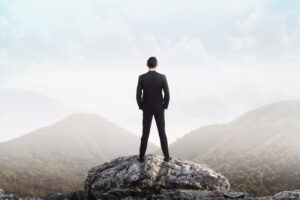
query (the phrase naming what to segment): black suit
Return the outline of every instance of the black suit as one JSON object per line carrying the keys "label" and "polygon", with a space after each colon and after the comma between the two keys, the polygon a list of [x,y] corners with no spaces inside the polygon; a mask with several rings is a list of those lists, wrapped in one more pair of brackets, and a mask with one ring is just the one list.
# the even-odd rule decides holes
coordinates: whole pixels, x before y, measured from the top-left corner
{"label": "black suit", "polygon": [[[148,71],[148,72],[139,76],[136,94],[136,98],[139,108],[143,110],[143,132],[141,140],[140,151],[140,157],[144,157],[146,151],[153,115],[154,115],[157,127],[159,134],[161,145],[161,147],[165,157],[169,157],[167,137],[166,138],[165,127],[164,109],[168,108],[170,98],[168,85],[167,81],[166,76],[155,71]],[[162,95],[162,91],[164,92],[164,96]]]}

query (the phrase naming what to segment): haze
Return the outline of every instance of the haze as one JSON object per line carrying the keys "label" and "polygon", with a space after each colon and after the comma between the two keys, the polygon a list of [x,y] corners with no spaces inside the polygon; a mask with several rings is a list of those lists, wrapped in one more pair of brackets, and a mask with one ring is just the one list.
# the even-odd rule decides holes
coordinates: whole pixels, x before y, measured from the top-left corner
{"label": "haze", "polygon": [[[5,0],[0,2],[0,88],[13,88],[26,89],[50,97],[66,107],[74,107],[82,112],[95,113],[138,135],[141,135],[142,124],[142,112],[138,109],[135,98],[135,94],[138,75],[147,71],[146,64],[147,57],[154,56],[158,58],[158,71],[167,75],[171,97],[169,107],[166,113],[166,129],[170,143],[190,131],[203,125],[228,122],[248,110],[276,101],[300,98],[300,67],[300,2],[296,0],[284,1],[277,0],[247,1],[230,0],[224,1],[209,0],[211,1],[142,1],[138,0],[128,1],[101,1],[91,0],[73,1]],[[159,145],[155,123],[151,130],[150,140]],[[6,140],[5,133],[0,132],[0,141]],[[0,110],[0,118],[6,118]],[[15,112],[13,106],[11,112]]]}

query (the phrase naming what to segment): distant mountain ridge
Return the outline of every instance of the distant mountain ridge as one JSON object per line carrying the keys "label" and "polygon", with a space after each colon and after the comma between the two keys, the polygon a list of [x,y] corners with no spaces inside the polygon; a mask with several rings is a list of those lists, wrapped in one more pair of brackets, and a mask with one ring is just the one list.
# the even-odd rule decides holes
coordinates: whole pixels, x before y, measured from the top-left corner
{"label": "distant mountain ridge", "polygon": [[170,152],[178,157],[195,161],[207,164],[217,171],[228,177],[232,185],[233,189],[247,192],[257,195],[269,195],[284,190],[291,190],[300,188],[300,100],[290,100],[288,101],[276,102],[253,110],[246,113],[229,123],[205,126],[192,131],[177,141],[170,145]]}
{"label": "distant mountain ridge", "polygon": [[[61,104],[51,98],[46,96],[29,90],[12,88],[0,88],[0,131],[1,129],[0,141],[6,141],[20,136],[41,127],[46,126],[59,120],[65,117],[74,112],[78,112],[79,110],[74,108],[68,107]],[[12,125],[17,124],[19,125]]]}
{"label": "distant mountain ridge", "polygon": [[[95,114],[89,114],[80,113],[73,114],[47,127],[42,128],[25,135],[9,141],[0,143],[0,187],[9,192],[30,195],[38,195],[42,196],[50,193],[66,191],[73,191],[82,187],[88,169],[93,166],[104,162],[121,155],[129,155],[138,153],[140,138],[124,129]],[[149,143],[148,147],[150,151],[157,148],[154,144]]]}

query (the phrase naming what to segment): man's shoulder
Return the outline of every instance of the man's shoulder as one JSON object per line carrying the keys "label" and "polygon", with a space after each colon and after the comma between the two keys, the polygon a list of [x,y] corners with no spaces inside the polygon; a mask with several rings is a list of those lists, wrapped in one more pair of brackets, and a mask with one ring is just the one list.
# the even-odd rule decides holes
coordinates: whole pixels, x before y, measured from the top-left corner
{"label": "man's shoulder", "polygon": [[167,76],[165,74],[157,72],[158,75],[163,76]]}
{"label": "man's shoulder", "polygon": [[162,78],[166,78],[166,75],[162,73],[158,73],[158,75]]}
{"label": "man's shoulder", "polygon": [[145,73],[141,74],[137,77],[141,78],[145,76],[147,74]]}

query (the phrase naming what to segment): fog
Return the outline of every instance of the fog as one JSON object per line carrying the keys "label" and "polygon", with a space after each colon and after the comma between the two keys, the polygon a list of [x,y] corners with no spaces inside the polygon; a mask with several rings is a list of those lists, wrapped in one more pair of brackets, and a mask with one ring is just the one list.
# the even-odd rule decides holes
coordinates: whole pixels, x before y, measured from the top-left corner
{"label": "fog", "polygon": [[[181,1],[166,1],[162,4],[157,1],[117,1],[113,3],[109,1],[56,1],[42,2],[35,0],[28,1],[1,1],[0,6],[0,88],[14,88],[25,89],[51,98],[63,106],[75,108],[82,112],[95,113],[117,124],[135,134],[141,135],[142,112],[137,107],[135,96],[138,75],[147,72],[146,61],[149,56],[157,56],[159,72],[167,75],[170,91],[170,103],[166,115],[166,130],[170,143],[192,130],[208,124],[228,122],[246,111],[275,101],[300,98],[299,84],[300,28],[299,3],[295,1],[285,2],[283,7],[279,1],[241,1],[230,0],[216,5],[216,1],[191,1],[182,3]],[[159,145],[159,140],[155,123],[153,123],[149,139]],[[12,121],[16,124],[26,123],[27,117],[19,118],[6,122],[5,126],[11,126]],[[17,112],[13,105],[0,114],[2,120],[9,113]],[[0,131],[0,141],[6,140],[12,133]],[[36,110],[34,103],[26,111]],[[38,123],[33,129],[46,125]],[[25,128],[24,134],[28,132],[30,128]]]}

